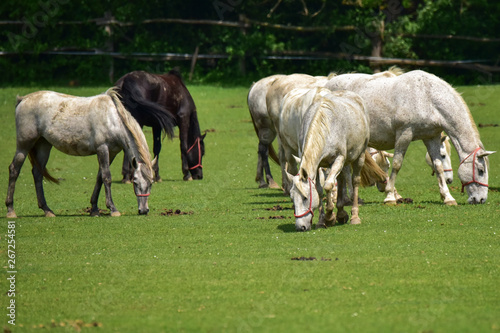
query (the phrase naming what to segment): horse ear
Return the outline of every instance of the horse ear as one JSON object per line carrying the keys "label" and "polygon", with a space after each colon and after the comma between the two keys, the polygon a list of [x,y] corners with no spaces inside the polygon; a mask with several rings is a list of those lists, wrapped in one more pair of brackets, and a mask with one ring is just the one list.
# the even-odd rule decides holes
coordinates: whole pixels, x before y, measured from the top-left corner
{"label": "horse ear", "polygon": [[304,184],[300,176],[297,176],[292,178],[293,179],[293,183],[297,189],[301,194],[302,196],[307,197],[308,197],[308,194],[305,189],[303,185]]}
{"label": "horse ear", "polygon": [[287,179],[289,183],[292,183],[293,181],[293,175],[291,174],[285,169]]}
{"label": "horse ear", "polygon": [[156,156],[152,161],[152,166],[155,167],[157,165],[158,161],[158,156]]}
{"label": "horse ear", "polygon": [[301,160],[300,158],[292,154],[292,156],[297,164],[298,166],[300,164]]}
{"label": "horse ear", "polygon": [[441,137],[441,143],[444,143],[448,138],[448,136],[444,135]]}
{"label": "horse ear", "polygon": [[496,151],[487,151],[482,149],[478,152],[477,156],[480,157],[485,157],[494,153],[496,153]]}
{"label": "horse ear", "polygon": [[206,136],[208,132],[206,130],[205,132],[201,137],[201,141],[202,139],[203,141]]}
{"label": "horse ear", "polygon": [[133,169],[137,169],[138,167],[138,163],[135,157],[134,156],[131,162]]}

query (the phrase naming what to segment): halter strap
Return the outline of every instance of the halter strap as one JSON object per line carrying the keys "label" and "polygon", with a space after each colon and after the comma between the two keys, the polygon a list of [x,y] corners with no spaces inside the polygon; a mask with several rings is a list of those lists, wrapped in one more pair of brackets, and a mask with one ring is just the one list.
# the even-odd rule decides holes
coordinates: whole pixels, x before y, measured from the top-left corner
{"label": "halter strap", "polygon": [[462,186],[461,193],[465,192],[464,191],[464,187],[473,183],[475,183],[482,186],[489,187],[489,185],[485,183],[482,183],[476,180],[475,173],[475,164],[477,152],[482,148],[478,146],[475,150],[468,155],[460,162],[459,167],[472,155],[473,157],[472,164],[472,180],[466,183],[462,182]]}
{"label": "halter strap", "polygon": [[201,154],[200,139],[198,136],[195,141],[191,147],[187,150],[186,154],[190,152],[195,146],[196,144],[198,147],[198,159],[199,163],[194,166],[189,168],[189,170],[192,170],[198,167],[204,168],[203,167],[201,163],[202,158]]}
{"label": "halter strap", "polygon": [[299,218],[304,216],[310,213],[312,216],[313,218],[314,216],[314,214],[312,208],[312,181],[308,176],[308,179],[310,187],[310,201],[308,210],[303,213],[299,215],[297,215],[294,211],[294,214],[295,218]]}

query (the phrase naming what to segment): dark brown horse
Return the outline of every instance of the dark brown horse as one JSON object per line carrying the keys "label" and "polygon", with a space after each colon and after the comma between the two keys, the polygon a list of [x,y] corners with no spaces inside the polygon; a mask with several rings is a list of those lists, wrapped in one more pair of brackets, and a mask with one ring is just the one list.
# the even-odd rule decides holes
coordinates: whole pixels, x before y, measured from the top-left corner
{"label": "dark brown horse", "polygon": [[[135,71],[127,74],[120,78],[115,84],[118,88],[124,105],[136,119],[140,125],[152,127],[154,140],[153,151],[155,157],[159,156],[162,141],[161,134],[163,130],[170,137],[173,133],[168,132],[168,122],[173,118],[179,129],[180,145],[184,180],[203,179],[202,164],[202,158],[204,154],[204,139],[205,135],[201,135],[197,115],[196,106],[180,75],[177,71],[173,70],[163,75],[153,74],[142,71]],[[128,161],[125,157],[122,171],[124,183],[132,180]],[[161,181],[159,174],[159,169],[156,165],[155,172],[155,181]]]}

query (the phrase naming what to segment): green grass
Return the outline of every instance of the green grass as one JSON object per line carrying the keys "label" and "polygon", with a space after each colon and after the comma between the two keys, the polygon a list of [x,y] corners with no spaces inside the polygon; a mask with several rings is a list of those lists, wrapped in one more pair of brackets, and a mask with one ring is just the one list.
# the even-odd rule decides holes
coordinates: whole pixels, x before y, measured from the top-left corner
{"label": "green grass", "polygon": [[[119,184],[121,155],[112,166],[114,202],[124,216],[91,218],[83,211],[88,207],[97,169],[96,157],[76,158],[53,151],[48,167],[53,175],[64,179],[60,185],[45,185],[48,204],[59,217],[48,220],[38,208],[29,163],[25,164],[16,187],[15,208],[20,217],[16,221],[16,328],[7,324],[8,284],[2,277],[0,303],[1,325],[15,332],[34,331],[72,332],[76,330],[110,332],[493,332],[500,330],[500,200],[499,155],[495,154],[490,157],[490,193],[486,205],[471,206],[460,192],[460,183],[457,174],[450,190],[460,205],[448,208],[441,203],[437,183],[424,159],[425,147],[421,142],[412,143],[397,181],[397,189],[403,196],[412,198],[414,203],[389,207],[382,205],[383,195],[373,188],[361,189],[361,197],[367,202],[360,210],[362,225],[342,226],[302,233],[295,233],[291,201],[277,190],[259,189],[254,181],[257,155],[257,141],[246,105],[247,88],[220,88],[209,86],[194,86],[189,88],[197,104],[201,129],[211,129],[205,140],[204,177],[203,181],[183,182],[178,140],[164,142],[159,164],[164,182],[153,186],[149,216],[138,216],[136,200],[131,185]],[[15,88],[0,90],[0,187],[6,191],[9,165],[15,150],[14,104],[16,94],[25,94],[33,90]],[[457,87],[469,104],[476,123],[500,124],[498,86]],[[499,150],[500,127],[482,127],[479,132],[487,150]],[[0,214],[4,231],[0,231],[3,268],[7,271],[6,209],[2,206]],[[78,95],[94,95],[107,88],[58,88],[51,89]],[[160,215],[168,209],[179,209],[193,214],[177,216]],[[313,261],[290,260],[300,256],[318,258]],[[281,211],[266,210],[278,204],[288,209]],[[280,179],[279,167],[272,165],[274,177]],[[454,150],[452,159],[455,170],[459,162]],[[151,141],[151,129],[146,129],[146,137]]]}

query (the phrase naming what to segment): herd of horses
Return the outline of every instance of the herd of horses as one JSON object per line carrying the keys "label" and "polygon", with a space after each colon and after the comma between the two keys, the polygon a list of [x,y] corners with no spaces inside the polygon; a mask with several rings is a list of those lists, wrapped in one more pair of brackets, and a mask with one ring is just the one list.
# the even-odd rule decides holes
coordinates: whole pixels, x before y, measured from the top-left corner
{"label": "herd of horses", "polygon": [[[453,179],[450,155],[450,140],[461,160],[457,172],[471,204],[480,204],[486,202],[488,191],[488,156],[494,152],[485,150],[470,112],[462,97],[447,83],[434,75],[418,70],[404,73],[396,67],[376,74],[349,74],[322,76],[312,76],[304,74],[274,75],[262,79],[252,85],[247,100],[250,113],[259,142],[256,180],[260,187],[282,188],[293,200],[296,231],[311,230],[315,208],[319,210],[318,227],[330,226],[336,222],[345,223],[350,219],[343,207],[352,203],[350,224],[361,223],[359,215],[359,186],[377,185],[378,189],[386,194],[385,203],[394,205],[400,197],[394,185],[409,143],[422,139],[427,149],[427,161],[437,178],[441,197],[446,205],[457,205],[447,186]],[[16,110],[17,149],[9,169],[9,182],[6,202],[8,218],[16,217],[13,205],[15,184],[26,157],[30,159],[39,206],[47,216],[56,216],[46,203],[43,190],[43,178],[57,182],[47,171],[46,166],[52,146],[69,155],[82,156],[97,154],[99,169],[91,201],[91,215],[99,216],[97,202],[101,188],[104,183],[107,206],[113,216],[121,215],[112,201],[109,165],[120,151],[124,151],[123,182],[132,182],[137,197],[139,214],[148,214],[148,199],[152,183],[161,181],[158,164],[163,136],[173,137],[175,125],[179,128],[183,180],[203,179],[204,134],[201,133],[195,104],[179,73],[173,70],[163,76],[136,70],[123,76],[105,93],[91,97],[77,97],[49,91],[40,91],[18,98]],[[282,187],[275,182],[270,170],[269,157],[280,165],[282,173]],[[142,130],[143,126],[153,127],[153,161]],[[278,140],[279,152],[274,151],[272,142]],[[394,159],[389,176],[390,158]],[[323,192],[327,203],[323,209]],[[393,148],[394,154],[385,152]]]}

